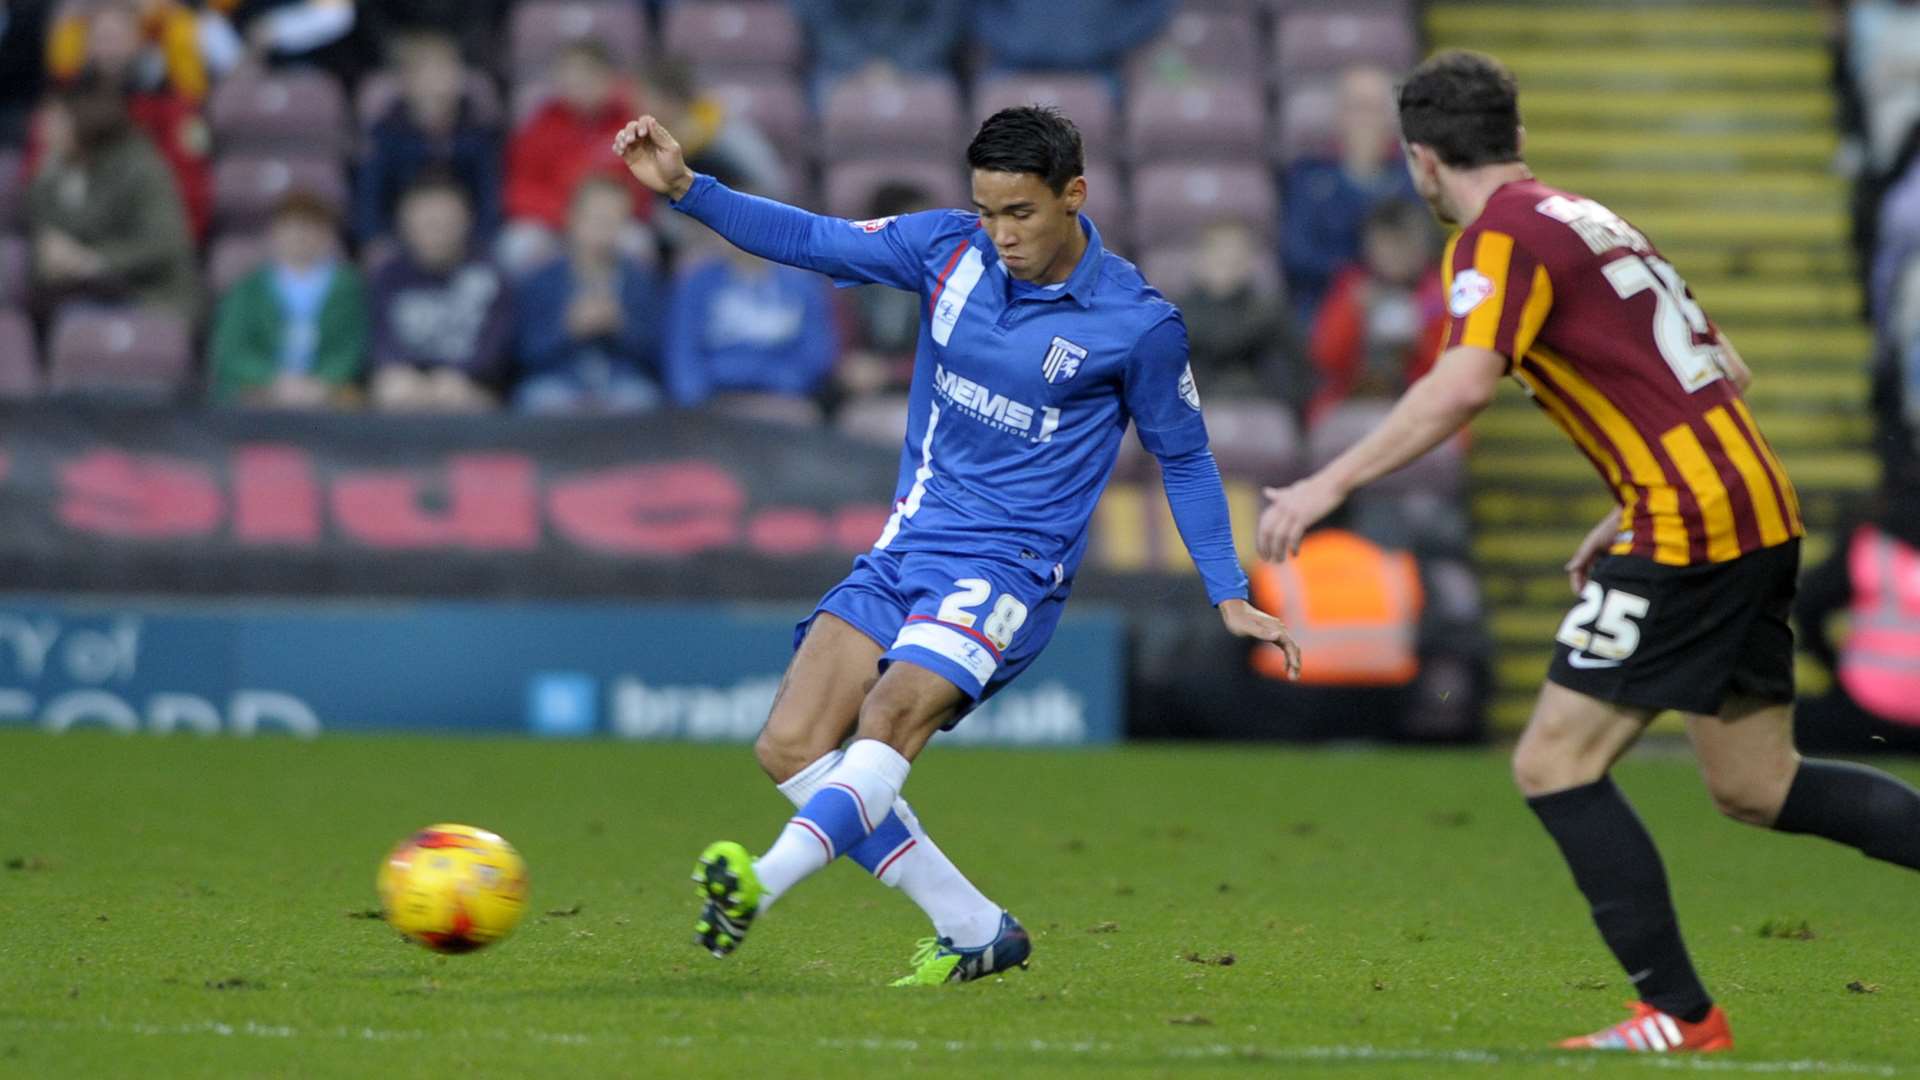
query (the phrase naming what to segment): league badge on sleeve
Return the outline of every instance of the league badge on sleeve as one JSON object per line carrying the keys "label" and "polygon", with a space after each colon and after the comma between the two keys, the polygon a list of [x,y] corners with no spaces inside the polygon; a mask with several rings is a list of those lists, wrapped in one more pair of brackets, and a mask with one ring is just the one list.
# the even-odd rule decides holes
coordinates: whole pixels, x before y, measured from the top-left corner
{"label": "league badge on sleeve", "polygon": [[854,221],[849,221],[847,225],[856,230],[871,234],[876,233],[888,227],[897,219],[899,215],[894,215],[873,219]]}
{"label": "league badge on sleeve", "polygon": [[1088,350],[1062,337],[1054,336],[1043,363],[1043,374],[1050,384],[1062,383],[1074,378],[1088,354]]}
{"label": "league badge on sleeve", "polygon": [[1496,292],[1495,283],[1479,270],[1470,268],[1462,271],[1454,278],[1449,298],[1449,313],[1456,318],[1463,318]]}
{"label": "league badge on sleeve", "polygon": [[1184,370],[1178,385],[1179,393],[1182,399],[1188,406],[1197,411],[1201,409],[1201,403],[1197,388],[1197,384],[1189,364]]}

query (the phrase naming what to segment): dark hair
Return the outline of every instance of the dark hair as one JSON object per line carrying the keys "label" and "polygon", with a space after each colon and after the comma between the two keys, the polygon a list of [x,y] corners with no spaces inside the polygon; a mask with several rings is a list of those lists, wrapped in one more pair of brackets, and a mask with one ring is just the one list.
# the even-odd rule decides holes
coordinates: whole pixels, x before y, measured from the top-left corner
{"label": "dark hair", "polygon": [[1417,67],[1399,89],[1399,114],[1403,138],[1409,143],[1431,147],[1444,163],[1457,169],[1520,161],[1518,90],[1512,74],[1493,57],[1465,50],[1448,50],[1436,54]]}
{"label": "dark hair", "polygon": [[339,211],[332,202],[317,194],[305,189],[294,189],[284,196],[276,204],[272,213],[272,220],[295,219],[307,221],[328,229],[338,228],[340,221]]}
{"label": "dark hair", "polygon": [[691,102],[700,96],[699,82],[694,68],[683,58],[676,56],[667,56],[657,60],[646,69],[646,81],[651,88],[681,102]]}
{"label": "dark hair", "polygon": [[1427,231],[1431,226],[1431,210],[1408,199],[1385,199],[1371,207],[1363,220],[1363,232],[1370,232],[1379,228],[1399,232]]}
{"label": "dark hair", "polygon": [[1084,173],[1084,153],[1081,136],[1074,124],[1055,107],[1041,105],[1005,108],[986,119],[967,148],[967,163],[972,169],[1037,175],[1056,195],[1063,192],[1070,181]]}
{"label": "dark hair", "polygon": [[594,172],[582,177],[570,191],[568,207],[570,212],[581,204],[589,195],[600,192],[609,192],[631,202],[628,185],[615,175],[605,172]]}
{"label": "dark hair", "polygon": [[436,194],[451,194],[457,196],[471,211],[473,204],[472,193],[456,174],[443,166],[431,166],[422,170],[408,183],[401,196],[401,202],[406,202],[423,195]]}
{"label": "dark hair", "polygon": [[90,65],[72,79],[57,87],[54,97],[66,111],[71,122],[77,153],[84,159],[90,158],[131,131],[132,127],[124,85],[119,78]]}
{"label": "dark hair", "polygon": [[927,207],[932,201],[928,192],[920,186],[910,181],[891,180],[881,184],[873,191],[867,209],[867,217],[875,219],[911,213]]}

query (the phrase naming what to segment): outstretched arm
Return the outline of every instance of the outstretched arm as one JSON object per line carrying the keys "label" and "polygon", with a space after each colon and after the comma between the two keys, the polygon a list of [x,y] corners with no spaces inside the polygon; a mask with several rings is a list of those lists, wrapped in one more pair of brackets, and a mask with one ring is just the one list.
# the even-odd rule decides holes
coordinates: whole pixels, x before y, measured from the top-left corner
{"label": "outstretched arm", "polygon": [[1297,552],[1306,530],[1341,504],[1352,491],[1419,458],[1457,432],[1491,402],[1508,364],[1504,356],[1489,349],[1460,345],[1443,353],[1433,370],[1413,384],[1378,427],[1316,473],[1284,489],[1266,488],[1269,504],[1259,524],[1258,549],[1262,558],[1278,562]]}
{"label": "outstretched arm", "polygon": [[628,124],[615,138],[613,148],[643,185],[671,199],[674,208],[698,220],[741,249],[775,262],[828,274],[842,282],[881,284],[916,292],[922,284],[924,254],[933,232],[947,215],[937,212],[871,222],[855,222],[816,214],[775,201],[740,193],[688,168],[680,145],[656,118],[645,116]]}
{"label": "outstretched arm", "polygon": [[1248,582],[1235,550],[1229,511],[1218,467],[1207,445],[1207,436],[1187,359],[1187,333],[1178,316],[1167,318],[1143,335],[1129,361],[1126,377],[1126,400],[1143,445],[1160,461],[1163,484],[1178,530],[1228,631],[1237,636],[1280,645],[1288,657],[1290,675],[1298,677],[1299,651],[1281,622],[1248,603]]}

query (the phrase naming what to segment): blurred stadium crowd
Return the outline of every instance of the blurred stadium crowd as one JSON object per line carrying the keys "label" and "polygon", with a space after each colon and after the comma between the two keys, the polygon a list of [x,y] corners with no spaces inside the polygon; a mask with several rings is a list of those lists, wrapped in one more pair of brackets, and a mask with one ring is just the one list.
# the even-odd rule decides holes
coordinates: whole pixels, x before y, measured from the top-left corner
{"label": "blurred stadium crowd", "polygon": [[9,0],[0,6],[0,393],[130,395],[262,407],[583,413],[707,405],[896,440],[918,324],[914,298],[871,288],[836,294],[822,279],[721,251],[630,182],[608,149],[613,131],[642,110],[662,115],[702,169],[749,190],[857,219],[968,202],[961,152],[976,120],[1007,103],[1056,102],[1087,136],[1092,216],[1109,242],[1187,309],[1198,378],[1213,402],[1253,412],[1218,419],[1223,465],[1273,481],[1305,464],[1307,429],[1347,400],[1390,396],[1430,361],[1444,311],[1432,262],[1439,239],[1398,158],[1390,79],[1417,54],[1412,4],[1393,0],[666,0]]}
{"label": "blurred stadium crowd", "polygon": [[1880,452],[1891,481],[1920,493],[1920,362],[1920,3],[1904,0],[1828,0],[1844,145],[1843,164],[1854,177],[1854,241],[1866,284],[1867,314],[1875,333],[1873,397]]}

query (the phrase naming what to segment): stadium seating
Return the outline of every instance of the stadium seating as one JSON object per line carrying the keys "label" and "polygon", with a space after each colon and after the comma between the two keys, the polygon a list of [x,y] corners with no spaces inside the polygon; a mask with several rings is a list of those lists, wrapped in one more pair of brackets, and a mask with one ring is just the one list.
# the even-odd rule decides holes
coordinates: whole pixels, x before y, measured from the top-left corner
{"label": "stadium seating", "polygon": [[917,185],[928,192],[934,207],[962,208],[970,205],[970,197],[962,183],[962,176],[958,167],[945,161],[918,158],[886,161],[856,161],[835,165],[828,170],[826,182],[826,204],[828,213],[858,220],[868,217],[874,193],[887,182],[900,181]]}
{"label": "stadium seating", "polygon": [[0,147],[0,231],[11,229],[20,221],[28,178],[25,174],[22,154],[9,148]]}
{"label": "stadium seating", "polygon": [[1224,218],[1243,221],[1264,235],[1273,236],[1278,224],[1277,196],[1269,172],[1263,164],[1249,163],[1220,165],[1165,163],[1142,168],[1136,172],[1133,188],[1134,236],[1175,244],[1187,243],[1204,226]]}
{"label": "stadium seating", "polygon": [[590,38],[606,45],[621,68],[636,65],[644,55],[648,31],[639,4],[617,0],[523,0],[514,7],[509,30],[510,80],[515,83],[532,78],[546,77],[553,58],[571,41]]}
{"label": "stadium seating", "polygon": [[1329,156],[1337,149],[1339,125],[1336,87],[1330,79],[1302,83],[1291,88],[1283,97],[1275,118],[1277,128],[1272,142],[1280,163],[1289,164],[1303,158]]}
{"label": "stadium seating", "polygon": [[23,236],[0,235],[0,308],[12,307],[23,304],[27,295],[29,273],[27,243]]}
{"label": "stadium seating", "polygon": [[225,295],[232,285],[259,265],[266,255],[265,236],[256,232],[230,232],[217,235],[210,244],[206,274],[210,293],[216,300]]}
{"label": "stadium seating", "polygon": [[215,146],[219,154],[298,151],[307,155],[342,154],[350,147],[347,107],[344,93],[337,81],[319,70],[301,69],[267,75],[238,73],[216,87],[207,108]]}
{"label": "stadium seating", "polygon": [[251,229],[265,224],[278,202],[291,192],[300,191],[319,197],[342,212],[348,194],[340,160],[334,157],[284,157],[224,156],[216,162],[214,174],[214,217],[221,229]]}
{"label": "stadium seating", "polygon": [[175,395],[187,381],[191,363],[190,334],[185,321],[175,315],[150,309],[115,309],[70,305],[58,314],[48,341],[50,389],[56,393],[81,393],[163,400]]}
{"label": "stadium seating", "polygon": [[1129,81],[1181,81],[1188,78],[1259,77],[1263,69],[1262,36],[1252,12],[1186,9],[1177,14],[1161,34],[1138,50],[1128,65]]}
{"label": "stadium seating", "polygon": [[935,76],[905,76],[880,80],[853,78],[841,81],[828,93],[822,120],[826,156],[833,160],[921,157],[951,162],[965,145],[958,89],[951,79]]}
{"label": "stadium seating", "polygon": [[1253,400],[1205,400],[1203,396],[1210,444],[1223,474],[1269,484],[1290,482],[1299,476],[1304,462],[1298,427],[1290,408],[1277,402]]}
{"label": "stadium seating", "polygon": [[663,32],[669,51],[693,64],[706,77],[733,72],[798,72],[805,54],[802,32],[787,3],[775,0],[683,0],[664,11]]}
{"label": "stadium seating", "polygon": [[1262,157],[1268,126],[1260,83],[1250,79],[1196,79],[1181,83],[1151,82],[1135,87],[1127,122],[1127,149],[1135,163],[1174,161],[1215,161]]}
{"label": "stadium seating", "polygon": [[31,325],[23,311],[0,307],[0,399],[19,399],[32,397],[38,392],[41,379],[38,366],[37,350]]}
{"label": "stadium seating", "polygon": [[1111,164],[1097,160],[1087,162],[1085,174],[1088,186],[1088,198],[1084,210],[1101,231],[1104,245],[1110,250],[1125,253],[1131,250],[1131,207],[1119,169]]}
{"label": "stadium seating", "polygon": [[1326,76],[1356,64],[1375,64],[1395,72],[1411,66],[1417,55],[1417,44],[1412,26],[1396,6],[1355,8],[1305,8],[1284,14],[1276,22],[1275,72],[1283,88]]}
{"label": "stadium seating", "polygon": [[790,169],[803,172],[814,152],[815,125],[804,90],[796,81],[773,74],[752,74],[726,77],[710,85],[710,91],[728,110],[749,120],[774,146]]}
{"label": "stadium seating", "polygon": [[982,120],[1004,108],[1023,105],[1043,104],[1056,106],[1072,119],[1081,132],[1090,160],[1117,154],[1117,114],[1111,82],[1097,74],[991,74],[976,82],[973,92],[973,113],[976,120]]}
{"label": "stadium seating", "polygon": [[[1392,401],[1354,400],[1338,404],[1317,419],[1308,434],[1309,468],[1321,468],[1378,426],[1392,407]],[[1464,446],[1462,437],[1446,442],[1402,469],[1375,482],[1369,489],[1376,494],[1414,495],[1421,492],[1450,496],[1459,493],[1464,483]],[[1208,425],[1212,428],[1212,412],[1210,408]]]}
{"label": "stadium seating", "polygon": [[[1191,245],[1163,243],[1146,250],[1139,261],[1147,280],[1168,296],[1182,296],[1192,285],[1197,254]],[[1254,286],[1258,295],[1278,303],[1285,295],[1284,282],[1272,248],[1263,246],[1257,253],[1253,271]]]}

